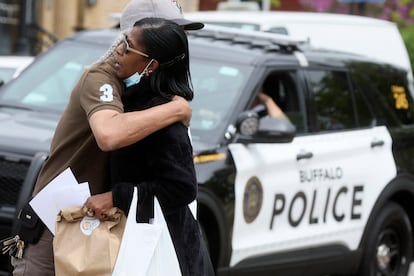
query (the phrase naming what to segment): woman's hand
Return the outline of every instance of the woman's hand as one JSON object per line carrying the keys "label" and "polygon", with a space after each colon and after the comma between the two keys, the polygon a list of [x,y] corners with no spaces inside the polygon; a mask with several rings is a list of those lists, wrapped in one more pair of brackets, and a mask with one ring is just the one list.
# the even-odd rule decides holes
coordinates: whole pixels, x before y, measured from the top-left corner
{"label": "woman's hand", "polygon": [[95,195],[92,196],[87,199],[84,205],[84,215],[89,216],[93,216],[99,219],[103,219],[105,218],[103,213],[113,207],[112,194],[112,192],[108,192],[104,193]]}

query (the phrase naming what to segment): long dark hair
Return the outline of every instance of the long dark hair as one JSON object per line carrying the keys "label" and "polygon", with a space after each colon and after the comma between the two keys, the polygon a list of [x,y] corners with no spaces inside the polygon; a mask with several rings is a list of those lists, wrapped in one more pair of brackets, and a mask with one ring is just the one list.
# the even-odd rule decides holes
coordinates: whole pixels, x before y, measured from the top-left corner
{"label": "long dark hair", "polygon": [[142,42],[146,52],[152,58],[158,61],[160,67],[152,73],[149,78],[150,84],[152,91],[157,92],[161,95],[169,98],[174,95],[179,95],[189,101],[193,99],[193,92],[189,67],[189,54],[187,37],[182,27],[171,21],[160,18],[144,18],[134,23],[134,27],[139,27],[141,31]]}

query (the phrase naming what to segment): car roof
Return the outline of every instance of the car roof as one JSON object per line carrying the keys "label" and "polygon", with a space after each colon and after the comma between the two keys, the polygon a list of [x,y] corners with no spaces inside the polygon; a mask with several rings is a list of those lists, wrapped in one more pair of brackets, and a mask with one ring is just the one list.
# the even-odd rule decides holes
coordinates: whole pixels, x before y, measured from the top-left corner
{"label": "car roof", "polygon": [[[252,46],[249,45],[252,41],[247,34],[240,34],[248,39],[248,41],[241,41],[241,39],[235,39],[237,30],[230,28],[225,28],[218,26],[210,26],[210,27],[202,30],[189,32],[188,35],[190,46],[190,51],[192,55],[206,55],[206,54],[213,44],[217,49],[221,49],[221,51],[215,51],[215,53],[207,58],[213,59],[236,60],[240,63],[249,63],[265,52],[265,50],[258,47],[256,51],[252,50]],[[116,28],[110,29],[86,30],[78,32],[66,40],[90,44],[102,44],[108,47],[113,43],[120,32],[120,30]],[[284,43],[288,44],[291,43],[292,45],[297,42],[291,38],[285,36],[281,36]],[[252,34],[258,36],[267,36],[260,32],[252,32]],[[271,34],[270,36],[276,39],[278,37]],[[195,45],[196,43],[198,47],[191,47],[191,45]]]}
{"label": "car roof", "polygon": [[[213,55],[204,58],[223,60],[230,60],[234,62],[247,64],[258,63],[263,63],[263,60],[282,59],[286,62],[289,59],[297,63],[297,58],[293,58],[294,51],[302,52],[307,58],[311,62],[333,66],[341,66],[346,61],[351,60],[369,61],[366,57],[357,54],[329,49],[318,48],[316,49],[309,44],[307,40],[279,34],[240,30],[226,27],[209,25],[201,30],[188,32],[188,36],[190,45],[190,51],[192,55],[204,56],[213,45],[222,51],[215,51]],[[113,43],[121,31],[117,28],[88,30],[78,32],[67,39],[90,44],[100,44],[108,47]],[[197,44],[197,48],[191,46]],[[291,52],[291,56],[286,54]]]}
{"label": "car roof", "polygon": [[351,24],[356,26],[367,25],[374,25],[393,26],[395,23],[383,20],[367,17],[355,15],[343,14],[322,13],[310,12],[282,11],[199,11],[197,12],[189,12],[185,13],[185,18],[192,20],[197,20],[204,19],[206,23],[210,20],[220,20],[224,22],[246,22],[264,25],[275,25],[275,22],[279,24],[292,22],[296,23],[305,22],[316,22],[325,24],[329,24],[333,23],[338,24]]}
{"label": "car roof", "polygon": [[362,16],[343,14],[285,11],[203,11],[201,12],[190,12],[185,14],[186,18],[212,24],[243,24],[238,28],[243,28],[244,24],[255,24],[259,26],[261,31],[282,32],[300,39],[309,39],[309,43],[316,47],[332,49],[354,53],[367,56],[391,64],[404,68],[408,71],[410,76],[411,66],[407,51],[396,24],[390,21]]}
{"label": "car roof", "polygon": [[[305,40],[299,39],[284,35],[254,31],[249,31],[219,26],[206,26],[205,28],[196,32],[190,32],[189,35],[190,44],[195,43],[205,48],[204,55],[209,47],[210,49],[214,45],[223,51],[221,54],[219,50],[214,52],[215,58],[226,60],[231,59],[246,63],[257,63],[261,64],[281,60],[285,62],[290,59],[296,63],[300,62],[299,54],[311,63],[323,64],[326,66],[342,66],[350,60],[365,62],[376,62],[375,60],[359,54],[341,51],[333,49],[315,48]],[[301,65],[306,66],[306,61]]]}

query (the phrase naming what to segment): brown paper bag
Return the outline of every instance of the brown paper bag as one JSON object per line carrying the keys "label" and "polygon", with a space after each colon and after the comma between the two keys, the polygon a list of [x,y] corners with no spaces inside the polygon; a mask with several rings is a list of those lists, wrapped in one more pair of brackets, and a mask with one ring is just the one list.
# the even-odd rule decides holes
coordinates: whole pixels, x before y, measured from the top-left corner
{"label": "brown paper bag", "polygon": [[77,206],[63,209],[59,212],[57,219],[55,235],[53,243],[55,268],[55,276],[73,276],[77,275],[94,276],[98,276],[111,275],[114,267],[126,222],[126,218],[123,212],[117,208],[112,208],[106,212],[106,218],[104,221],[82,215],[82,206]]}

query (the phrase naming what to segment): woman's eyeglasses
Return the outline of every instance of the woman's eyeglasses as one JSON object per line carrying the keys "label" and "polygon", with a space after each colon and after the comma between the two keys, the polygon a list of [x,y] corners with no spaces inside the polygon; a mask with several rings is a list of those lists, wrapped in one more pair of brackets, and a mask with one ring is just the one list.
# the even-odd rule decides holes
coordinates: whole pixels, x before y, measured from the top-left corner
{"label": "woman's eyeglasses", "polygon": [[125,35],[123,35],[122,42],[121,42],[123,46],[123,55],[128,53],[128,51],[138,54],[145,57],[149,58],[149,55],[146,54],[138,50],[134,49],[130,47],[127,40],[127,36]]}

